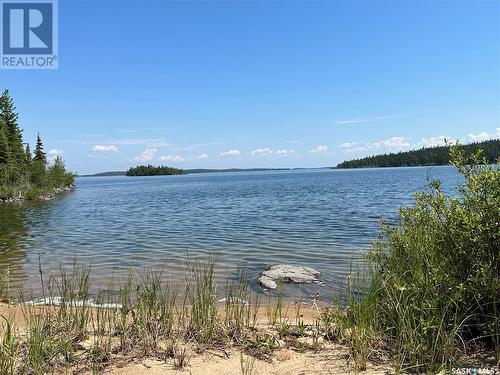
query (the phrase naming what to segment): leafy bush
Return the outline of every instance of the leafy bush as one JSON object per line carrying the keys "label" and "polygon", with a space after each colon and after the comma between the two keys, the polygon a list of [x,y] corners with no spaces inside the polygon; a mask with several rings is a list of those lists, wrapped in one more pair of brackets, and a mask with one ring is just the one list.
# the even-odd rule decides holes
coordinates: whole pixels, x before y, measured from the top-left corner
{"label": "leafy bush", "polygon": [[[473,346],[496,350],[497,360],[500,352],[500,171],[499,165],[490,166],[481,156],[480,151],[468,157],[457,144],[450,151],[452,163],[465,180],[455,196],[448,196],[442,193],[440,181],[430,181],[428,189],[415,195],[415,206],[401,209],[399,227],[384,227],[382,239],[375,244],[375,250],[370,258],[373,269],[371,283],[364,298],[352,300],[347,313],[353,320],[351,325],[371,326],[395,352],[401,367],[405,366],[424,371],[438,371],[442,366],[451,367],[463,352]],[[355,311],[363,311],[362,321],[357,321]]]}

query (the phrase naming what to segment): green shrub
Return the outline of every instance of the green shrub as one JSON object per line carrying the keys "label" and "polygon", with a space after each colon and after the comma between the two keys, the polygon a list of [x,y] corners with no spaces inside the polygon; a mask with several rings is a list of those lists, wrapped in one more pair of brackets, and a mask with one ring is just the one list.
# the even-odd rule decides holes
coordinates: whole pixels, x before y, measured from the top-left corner
{"label": "green shrub", "polygon": [[[444,195],[439,181],[430,181],[428,189],[415,195],[415,206],[400,209],[400,225],[384,227],[382,239],[375,244],[375,249],[370,258],[373,269],[371,284],[364,298],[351,301],[348,315],[352,326],[366,327],[367,323],[384,339],[395,352],[400,367],[410,367],[419,371],[438,371],[444,366],[450,368],[462,353],[473,345],[495,350],[498,361],[500,346],[500,168],[486,164],[480,152],[467,157],[457,144],[450,150],[452,163],[465,181],[454,196]],[[353,315],[357,311],[371,311],[367,314]]]}

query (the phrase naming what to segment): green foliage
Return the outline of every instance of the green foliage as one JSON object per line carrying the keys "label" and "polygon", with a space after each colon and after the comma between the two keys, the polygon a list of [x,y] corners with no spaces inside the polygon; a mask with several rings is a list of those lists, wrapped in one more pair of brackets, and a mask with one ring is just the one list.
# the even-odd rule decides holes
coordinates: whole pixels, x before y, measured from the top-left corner
{"label": "green foliage", "polygon": [[0,199],[20,198],[25,199],[35,199],[45,194],[50,193],[53,189],[65,187],[74,184],[74,175],[66,171],[63,161],[59,157],[55,160],[54,165],[48,168],[46,155],[43,150],[43,144],[39,134],[37,137],[34,157],[32,157],[29,144],[23,145],[22,132],[17,122],[18,115],[15,111],[14,102],[6,89],[0,97]]}
{"label": "green foliage", "polygon": [[147,165],[147,166],[141,165],[143,166],[138,166],[134,168],[130,168],[126,173],[127,176],[146,176],[167,175],[181,175],[186,174],[184,170],[172,167]]}
{"label": "green foliage", "polygon": [[375,244],[375,249],[370,258],[374,268],[371,282],[360,298],[352,293],[348,311],[343,322],[357,338],[353,336],[353,345],[357,345],[355,352],[362,356],[370,342],[376,337],[381,337],[395,352],[400,368],[409,367],[421,371],[439,371],[443,366],[449,368],[464,351],[473,346],[495,349],[498,357],[500,353],[500,232],[500,167],[487,165],[488,160],[482,157],[481,150],[468,157],[458,145],[451,148],[450,155],[453,164],[464,178],[464,182],[454,197],[443,194],[439,181],[430,181],[428,189],[415,195],[415,206],[400,209],[400,226],[384,228],[382,239]]}
{"label": "green foliage", "polygon": [[46,155],[44,151],[43,150],[43,144],[39,134],[37,134],[37,137],[35,151],[34,160],[35,162],[39,162],[44,165],[47,163]]}
{"label": "green foliage", "polygon": [[48,168],[46,172],[47,182],[49,186],[55,188],[63,186],[68,186],[72,184],[74,180],[74,177],[72,173],[67,172],[65,166],[64,162],[61,157],[57,156],[55,160],[53,165]]}
{"label": "green foliage", "polygon": [[8,90],[5,90],[0,97],[0,108],[2,120],[6,130],[6,133],[10,151],[10,158],[15,162],[20,163],[24,163],[24,149],[22,139],[22,131],[17,123],[18,117],[18,113],[15,112],[15,107],[12,99],[9,94]]}
{"label": "green foliage", "polygon": [[19,339],[16,335],[14,331],[10,322],[6,318],[2,316],[2,320],[6,320],[2,326],[2,332],[3,338],[0,347],[0,374],[11,375],[15,374],[18,351],[20,344]]}
{"label": "green foliage", "polygon": [[5,124],[4,123],[2,118],[0,116],[0,164],[5,164],[8,162],[10,153],[9,149],[9,145],[7,135],[7,129]]}
{"label": "green foliage", "polygon": [[[419,150],[395,153],[372,156],[343,162],[337,165],[337,168],[361,168],[384,167],[418,166],[445,165],[450,163],[450,146],[440,146],[436,147],[423,148]],[[478,143],[474,143],[463,146],[465,153],[474,153],[481,149],[488,163],[494,163],[500,156],[500,140],[496,139]]]}

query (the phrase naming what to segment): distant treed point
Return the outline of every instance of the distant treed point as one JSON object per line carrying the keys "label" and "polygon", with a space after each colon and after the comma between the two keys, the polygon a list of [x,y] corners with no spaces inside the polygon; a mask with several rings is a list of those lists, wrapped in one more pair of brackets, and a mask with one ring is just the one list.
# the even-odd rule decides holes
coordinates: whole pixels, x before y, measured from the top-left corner
{"label": "distant treed point", "polygon": [[[450,164],[450,145],[425,148],[417,150],[379,155],[345,161],[337,165],[337,168],[366,168],[389,167],[429,166],[446,165]],[[479,150],[482,150],[482,155],[487,163],[492,164],[496,162],[500,157],[500,139],[494,139],[482,142],[468,144],[463,146],[464,153],[473,154]]]}
{"label": "distant treed point", "polygon": [[74,182],[74,174],[66,170],[64,162],[58,155],[55,159],[53,165],[49,166],[40,135],[38,133],[34,154],[32,154],[30,145],[23,142],[22,131],[18,123],[18,114],[15,110],[14,102],[10,95],[8,90],[4,90],[0,98],[0,200],[45,198],[52,195],[58,189],[72,186]]}

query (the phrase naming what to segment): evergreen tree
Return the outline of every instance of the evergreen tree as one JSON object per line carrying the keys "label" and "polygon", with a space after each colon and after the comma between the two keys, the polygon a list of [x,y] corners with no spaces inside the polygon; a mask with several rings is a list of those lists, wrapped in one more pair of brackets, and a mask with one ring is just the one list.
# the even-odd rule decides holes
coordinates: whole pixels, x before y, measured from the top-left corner
{"label": "evergreen tree", "polygon": [[29,168],[31,167],[33,159],[30,148],[29,143],[26,143],[25,152],[26,164],[28,167]]}
{"label": "evergreen tree", "polygon": [[18,113],[15,112],[15,107],[12,99],[9,94],[8,90],[5,90],[0,97],[0,116],[2,119],[6,130],[6,134],[9,146],[9,150],[11,161],[15,163],[16,168],[23,168],[25,157],[22,138],[22,131],[18,125]]}
{"label": "evergreen tree", "polygon": [[0,117],[0,164],[7,164],[9,157],[10,152],[9,151],[9,145],[7,136],[6,132],[6,128]]}
{"label": "evergreen tree", "polygon": [[57,158],[53,166],[47,169],[47,159],[40,136],[38,134],[34,157],[32,156],[29,144],[23,145],[22,132],[18,125],[18,115],[15,111],[14,102],[6,89],[0,96],[0,199],[21,198],[30,199],[37,198],[52,191],[52,189],[73,185],[75,175],[66,171],[62,158]]}
{"label": "evergreen tree", "polygon": [[46,181],[46,166],[47,162],[46,155],[43,150],[43,144],[39,134],[38,133],[35,149],[35,154],[33,160],[31,171],[31,182],[37,186],[44,186]]}
{"label": "evergreen tree", "polygon": [[34,160],[35,162],[39,162],[43,164],[45,166],[47,162],[46,155],[43,150],[43,144],[39,134],[38,133],[37,137],[35,149],[35,153]]}

